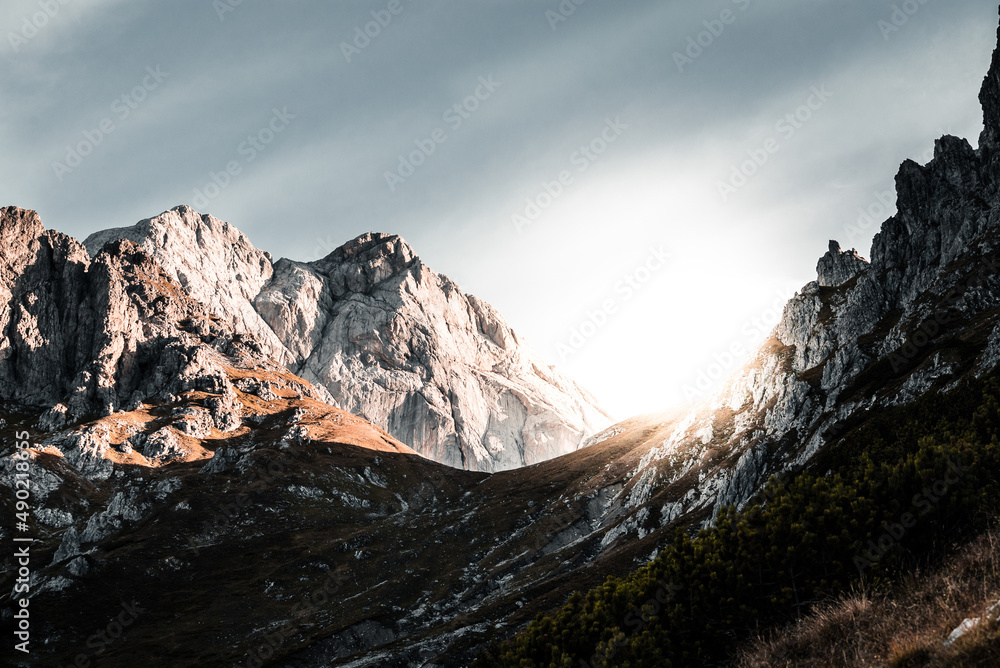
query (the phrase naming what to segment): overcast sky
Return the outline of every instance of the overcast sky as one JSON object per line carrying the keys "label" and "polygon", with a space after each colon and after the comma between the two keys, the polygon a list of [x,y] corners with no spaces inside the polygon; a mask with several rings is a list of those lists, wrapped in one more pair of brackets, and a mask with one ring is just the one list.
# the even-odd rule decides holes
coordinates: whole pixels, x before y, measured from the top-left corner
{"label": "overcast sky", "polygon": [[[894,204],[893,176],[906,157],[925,163],[937,135],[966,136],[975,147],[983,124],[977,94],[996,41],[997,3],[980,0],[689,0],[429,0],[423,1],[199,0],[141,3],[119,0],[5,0],[0,7],[0,203],[37,209],[47,226],[81,238],[101,228],[128,225],[185,202],[234,224],[275,257],[314,260],[366,230],[404,235],[428,265],[495,305],[540,354],[592,390],[617,417],[665,408],[691,396],[700,376],[733,371],[727,352],[756,344],[789,294],[814,278],[816,262],[832,238],[867,255],[872,237]],[[871,209],[876,221],[858,225],[859,209]]]}

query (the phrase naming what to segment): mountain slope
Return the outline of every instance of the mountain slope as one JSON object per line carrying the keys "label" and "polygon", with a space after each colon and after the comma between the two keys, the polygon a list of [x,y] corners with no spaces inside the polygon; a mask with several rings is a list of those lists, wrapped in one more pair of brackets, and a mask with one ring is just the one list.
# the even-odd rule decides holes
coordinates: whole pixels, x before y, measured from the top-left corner
{"label": "mountain slope", "polygon": [[[727,509],[711,527],[695,534],[676,533],[654,560],[624,577],[611,579],[585,593],[574,593],[562,608],[531,624],[527,631],[477,666],[559,667],[587,660],[596,665],[661,666],[666,665],[725,665],[737,643],[752,633],[765,634],[806,613],[816,603],[848,591],[873,594],[880,586],[948,557],[953,545],[979,533],[995,530],[995,498],[1000,489],[1000,385],[995,374],[987,380],[964,382],[960,388],[944,395],[928,394],[913,405],[884,409],[859,432],[826,447],[813,468],[774,480],[763,496],[741,510]],[[867,656],[864,665],[940,665],[898,660],[886,664],[890,648],[882,646],[882,662]],[[936,639],[939,646],[947,637],[947,631]],[[837,665],[856,665],[842,658]]]}
{"label": "mountain slope", "polygon": [[96,256],[107,243],[125,238],[135,243],[156,260],[167,274],[176,280],[192,298],[204,304],[212,313],[228,322],[236,330],[253,335],[270,357],[281,363],[287,363],[294,359],[252,307],[252,299],[269,280],[273,274],[270,255],[253,247],[247,238],[234,227],[211,216],[198,214],[188,207],[178,207],[154,218],[141,221],[132,227],[103,230],[90,235],[83,243],[91,256]]}
{"label": "mountain slope", "polygon": [[127,228],[107,230],[91,235],[84,244],[93,253],[110,240],[128,238],[148,252],[196,299],[240,331],[254,336],[267,353],[330,394],[329,401],[378,424],[425,456],[448,465],[480,471],[504,470],[540,461],[575,450],[585,438],[611,422],[590,394],[541,361],[489,304],[463,292],[447,278],[428,269],[401,237],[369,233],[347,243],[322,260],[305,264],[283,259],[274,264],[231,225],[183,206]]}
{"label": "mountain slope", "polygon": [[257,309],[299,359],[295,372],[331,389],[339,405],[380,425],[434,460],[457,467],[486,471],[509,469],[534,463],[575,450],[585,438],[610,422],[590,395],[541,361],[488,303],[463,293],[450,280],[429,270],[399,236],[372,234],[355,239],[322,260],[307,264],[283,260],[275,265],[275,277],[254,300]]}
{"label": "mountain slope", "polygon": [[[728,505],[743,509],[771,478],[814,466],[816,476],[835,475],[838,462],[823,455],[860,432],[876,414],[926,396],[956,388],[961,382],[995,376],[1000,358],[1000,201],[997,154],[1000,120],[1000,50],[998,46],[981,93],[985,129],[976,150],[965,140],[945,135],[935,143],[934,158],[925,166],[906,160],[896,176],[898,213],[884,223],[873,243],[870,263],[832,242],[817,267],[817,280],[805,286],[785,307],[781,321],[751,363],[735,375],[717,395],[676,420],[660,443],[651,443],[640,465],[623,481],[633,489],[623,506],[638,509],[657,496],[672,499],[651,513],[637,537],[683,521],[709,526]],[[588,644],[571,630],[585,612],[564,608],[554,626],[538,625],[504,661],[525,665],[559,665],[560,655],[567,661],[590,658],[570,641]],[[638,631],[623,630],[626,642],[642,642]],[[995,418],[993,404],[982,406],[982,419]],[[722,562],[718,569],[730,573],[740,565]],[[606,592],[594,590],[589,594],[604,602]],[[982,451],[992,453],[988,436]]]}
{"label": "mountain slope", "polygon": [[960,378],[990,373],[1000,360],[1000,201],[982,159],[965,141],[946,136],[936,143],[935,158],[925,166],[904,162],[897,177],[899,213],[886,222],[874,242],[871,264],[833,243],[817,267],[818,277],[790,300],[770,339],[745,368],[739,371],[714,398],[690,410],[664,442],[650,452],[634,476],[652,491],[680,485],[682,472],[707,465],[698,486],[680,507],[664,508],[661,521],[688,510],[745,503],[771,475],[804,465],[826,444],[846,433],[872,409],[910,402],[927,391],[954,386]]}

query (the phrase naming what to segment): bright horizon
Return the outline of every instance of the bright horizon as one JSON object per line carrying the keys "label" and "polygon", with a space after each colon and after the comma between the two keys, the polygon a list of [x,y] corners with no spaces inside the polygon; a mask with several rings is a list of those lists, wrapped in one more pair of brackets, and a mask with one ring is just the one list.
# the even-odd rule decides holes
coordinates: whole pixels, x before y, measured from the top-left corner
{"label": "bright horizon", "polygon": [[[617,419],[668,409],[685,401],[685,386],[710,391],[738,367],[732,350],[752,351],[776,322],[776,308],[815,277],[815,265],[832,238],[868,257],[872,237],[893,208],[893,178],[902,159],[926,162],[936,137],[949,132],[977,144],[982,121],[977,95],[996,40],[996,6],[970,1],[925,4],[894,26],[892,2],[838,5],[719,0],[693,7],[670,3],[581,3],[565,21],[551,17],[560,4],[402,4],[386,23],[381,4],[258,6],[243,3],[219,14],[208,1],[189,8],[142,7],[116,0],[66,4],[28,39],[37,2],[16,0],[0,9],[8,33],[0,49],[3,60],[0,141],[6,156],[0,175],[2,203],[38,210],[45,225],[81,239],[99,229],[127,226],[184,202],[233,224],[272,256],[312,261],[366,230],[401,234],[430,267],[491,304],[545,359],[592,392]],[[382,19],[366,44],[356,34]],[[71,153],[93,143],[77,163]]]}

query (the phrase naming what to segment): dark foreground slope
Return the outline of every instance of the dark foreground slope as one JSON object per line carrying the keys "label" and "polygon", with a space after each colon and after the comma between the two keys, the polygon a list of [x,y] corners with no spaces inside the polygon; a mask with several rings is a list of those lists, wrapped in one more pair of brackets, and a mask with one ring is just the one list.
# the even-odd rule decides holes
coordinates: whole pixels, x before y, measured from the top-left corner
{"label": "dark foreground slope", "polygon": [[[612,578],[585,594],[575,593],[559,611],[539,617],[517,638],[488,650],[477,666],[577,666],[583,660],[593,665],[649,666],[718,665],[733,657],[735,649],[754,632],[766,636],[826,599],[850,590],[874,596],[916,569],[937,564],[961,542],[989,531],[979,541],[996,546],[996,500],[1000,487],[1000,382],[995,374],[983,380],[964,382],[949,394],[925,396],[912,405],[879,411],[851,434],[826,447],[810,468],[772,481],[762,497],[739,511],[729,507],[712,526],[692,537],[680,531],[656,559],[624,578]],[[769,653],[776,665],[795,658],[793,665],[808,665],[817,648],[790,642],[776,643]],[[886,642],[863,665],[886,665],[877,661],[903,654]],[[963,621],[963,609],[939,611],[942,619],[955,619],[949,631]],[[925,640],[925,645],[941,647],[948,632]],[[990,656],[1000,659],[1000,642],[992,642]],[[848,642],[830,635],[828,648]]]}
{"label": "dark foreground slope", "polygon": [[[981,92],[985,129],[976,150],[964,139],[946,136],[936,142],[934,159],[926,165],[905,161],[896,178],[898,213],[884,223],[873,243],[871,264],[832,244],[818,267],[819,278],[790,300],[772,340],[714,401],[678,422],[688,432],[651,451],[650,459],[669,462],[648,475],[654,492],[672,484],[678,460],[689,459],[693,433],[717,434],[705,424],[731,411],[732,430],[718,468],[705,470],[689,502],[711,498],[714,527],[694,538],[677,534],[655,561],[627,577],[571,597],[565,607],[536,621],[526,632],[482,658],[482,665],[559,666],[597,660],[597,665],[684,665],[725,660],[738,639],[794,617],[811,604],[885,567],[895,577],[923,559],[940,558],[956,538],[980,531],[993,511],[998,473],[995,430],[980,428],[996,421],[996,391],[982,389],[996,374],[1000,338],[1000,52],[998,48]],[[900,563],[868,546],[897,524],[914,503],[934,519],[906,528],[908,561]],[[881,437],[889,456],[864,439],[873,422],[922,397],[925,414],[895,424],[899,431]],[[967,411],[958,422],[944,429],[937,420],[951,401]],[[765,481],[776,476],[787,484],[771,489],[767,505],[750,503]],[[940,481],[947,495],[924,492]],[[676,505],[662,510],[677,515]]]}

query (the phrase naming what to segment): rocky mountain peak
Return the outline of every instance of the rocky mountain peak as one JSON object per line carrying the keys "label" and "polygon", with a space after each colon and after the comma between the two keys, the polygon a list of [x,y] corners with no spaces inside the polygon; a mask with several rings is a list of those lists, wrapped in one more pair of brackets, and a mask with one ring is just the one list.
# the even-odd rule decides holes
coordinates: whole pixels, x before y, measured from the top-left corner
{"label": "rocky mountain peak", "polygon": [[354,239],[315,263],[298,263],[282,259],[274,265],[274,277],[255,299],[254,306],[298,361],[289,368],[298,375],[328,389],[337,405],[382,427],[429,458],[457,467],[491,472],[534,463],[575,450],[590,435],[610,423],[591,396],[543,362],[513,332],[493,306],[461,291],[452,281],[428,268],[400,236],[372,232]]}
{"label": "rocky mountain peak", "polygon": [[998,172],[1000,157],[1000,116],[1000,31],[998,31],[998,47],[994,52],[990,68],[986,76],[980,92],[980,101],[983,109],[984,119],[984,129],[980,137],[980,146],[984,163],[988,166],[990,174],[994,176],[994,183]]}
{"label": "rocky mountain peak", "polygon": [[[119,239],[131,239],[153,255],[173,259],[172,268],[181,284],[196,291],[206,287],[206,281],[184,271],[185,263],[189,269],[215,269],[209,279],[218,279],[219,269],[236,269],[232,278],[242,294],[252,296],[267,279],[258,276],[270,276],[271,255],[267,252],[256,249],[246,236],[235,227],[208,214],[201,214],[186,205],[180,205],[153,218],[143,220],[130,227],[108,229],[91,234],[83,243],[93,257],[105,243]],[[253,271],[241,271],[243,265],[252,265]],[[200,260],[200,265],[191,266]]]}
{"label": "rocky mountain peak", "polygon": [[4,242],[0,246],[0,284],[4,283],[6,278],[12,280],[29,265],[35,263],[40,259],[54,264],[69,262],[86,266],[90,260],[87,252],[79,242],[57,231],[45,229],[36,211],[11,206],[0,209],[0,238]]}
{"label": "rocky mountain peak", "polygon": [[251,302],[272,277],[273,272],[270,254],[255,247],[246,236],[235,227],[208,214],[200,214],[189,206],[181,205],[152,218],[143,220],[130,227],[108,229],[91,234],[83,243],[93,256],[106,244],[117,239],[130,239],[154,257],[170,278],[181,284],[192,298],[203,303],[217,316],[230,324],[236,331],[252,335],[269,355],[284,364],[293,358],[252,307]]}
{"label": "rocky mountain peak", "polygon": [[401,273],[420,262],[412,247],[398,235],[371,232],[362,235],[346,243],[315,264],[317,268],[329,277],[338,296],[348,292],[367,293],[376,285]]}
{"label": "rocky mountain peak", "polygon": [[351,261],[359,263],[370,263],[375,260],[380,259],[397,258],[405,264],[417,256],[410,245],[399,235],[376,232],[367,232],[347,242],[326,256],[325,260],[338,262]]}
{"label": "rocky mountain peak", "polygon": [[897,213],[886,221],[873,240],[871,252],[874,275],[880,276],[879,287],[888,302],[903,307],[934,282],[939,272],[965,253],[969,244],[987,229],[989,205],[984,197],[989,181],[988,151],[978,154],[966,140],[945,135],[935,142],[935,157],[924,166],[909,159],[901,164],[895,179],[897,195]]}
{"label": "rocky mountain peak", "polygon": [[0,238],[3,242],[0,246],[0,285],[6,284],[12,286],[15,278],[30,261],[31,249],[37,239],[45,233],[37,212],[11,206],[0,209]]}
{"label": "rocky mountain peak", "polygon": [[[33,239],[41,235],[44,231],[44,227],[36,211],[23,209],[13,206],[0,208],[0,234],[3,238],[12,240],[16,238]],[[6,245],[0,249],[0,253],[11,251],[11,246]]]}
{"label": "rocky mountain peak", "polygon": [[829,242],[829,250],[819,261],[817,266],[818,282],[821,287],[835,287],[847,282],[868,267],[868,262],[858,254],[856,250],[842,251],[838,241],[833,240]]}
{"label": "rocky mountain peak", "polygon": [[192,299],[137,242],[125,238],[109,241],[91,259],[82,244],[66,235],[42,229],[35,213],[11,209],[3,211],[0,227],[0,304],[0,396],[7,401],[49,408],[40,423],[43,429],[59,428],[64,422],[108,414],[156,396],[165,396],[201,383],[203,387],[213,386],[220,372],[205,361],[212,343],[222,346],[233,340],[232,332],[214,322],[205,306]]}

